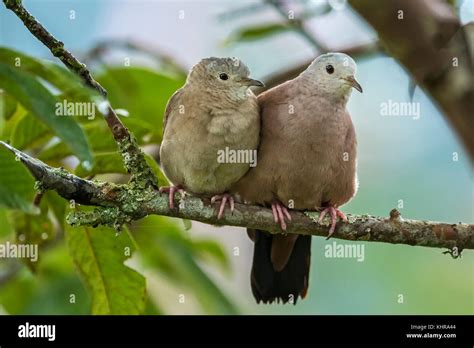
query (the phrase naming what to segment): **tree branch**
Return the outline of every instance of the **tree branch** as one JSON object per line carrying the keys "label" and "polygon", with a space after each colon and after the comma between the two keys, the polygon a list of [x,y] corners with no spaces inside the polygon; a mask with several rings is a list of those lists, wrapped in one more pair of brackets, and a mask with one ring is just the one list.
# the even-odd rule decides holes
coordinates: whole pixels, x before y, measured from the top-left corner
{"label": "tree branch", "polygon": [[[108,126],[112,133],[124,160],[124,166],[131,175],[131,183],[141,186],[157,186],[157,180],[152,170],[148,165],[142,152],[133,136],[120,120],[108,101],[105,109],[99,108],[99,110],[105,117]],[[51,35],[23,6],[21,0],[3,0],[5,6],[20,18],[28,30],[50,50],[52,54],[56,57],[71,71],[81,77],[86,85],[98,91],[102,96],[107,97],[107,92],[92,76],[87,67],[73,56],[71,52],[64,48],[64,44]]]}
{"label": "tree branch", "polygon": [[[117,185],[109,183],[98,183],[82,179],[61,169],[55,169],[38,160],[27,155],[5,143],[0,143],[14,153],[40,183],[39,188],[56,190],[63,198],[87,205],[102,206],[92,211],[73,211],[67,218],[68,223],[75,225],[107,225],[118,228],[123,224],[154,214],[193,220],[215,225],[237,226],[263,230],[274,234],[281,233],[278,225],[274,223],[271,210],[263,207],[236,203],[234,214],[227,212],[221,220],[217,220],[216,208],[210,204],[209,200],[191,196],[181,197],[177,194],[176,199],[179,203],[179,209],[170,209],[167,194],[161,194],[154,187],[139,191],[129,190],[129,185]],[[474,249],[474,224],[451,224],[427,221],[403,220],[397,211],[393,210],[388,218],[365,215],[348,215],[349,223],[338,222],[334,238],[361,241],[371,241],[442,248]],[[307,212],[291,211],[292,221],[286,233],[321,236],[327,236],[330,220],[327,216],[321,224],[316,223],[320,214],[316,212]]]}
{"label": "tree branch", "polygon": [[474,128],[474,63],[469,48],[469,43],[461,23],[446,1],[436,0],[385,0],[382,6],[375,6],[372,0],[351,0],[350,4],[378,33],[381,40],[389,53],[401,63],[424,89],[428,92],[439,105],[444,112],[445,116],[460,137],[472,160],[474,161],[474,138],[471,133]]}

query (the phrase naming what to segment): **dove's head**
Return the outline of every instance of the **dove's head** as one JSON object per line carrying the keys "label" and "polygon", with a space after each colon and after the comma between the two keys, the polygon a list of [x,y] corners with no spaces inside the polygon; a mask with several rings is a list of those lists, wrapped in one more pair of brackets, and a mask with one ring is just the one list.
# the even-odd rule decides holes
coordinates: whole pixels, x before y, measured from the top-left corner
{"label": "dove's head", "polygon": [[216,94],[222,94],[234,100],[246,99],[249,87],[254,86],[262,87],[264,84],[257,80],[250,78],[250,70],[242,61],[236,58],[221,58],[211,57],[203,59],[193,67],[188,77],[188,83],[196,86],[202,90]]}
{"label": "dove's head", "polygon": [[352,87],[362,93],[362,88],[355,78],[355,74],[357,69],[356,64],[350,56],[342,53],[327,53],[316,58],[310,65],[302,75],[307,79],[318,85],[318,87],[332,95],[345,98],[349,97]]}

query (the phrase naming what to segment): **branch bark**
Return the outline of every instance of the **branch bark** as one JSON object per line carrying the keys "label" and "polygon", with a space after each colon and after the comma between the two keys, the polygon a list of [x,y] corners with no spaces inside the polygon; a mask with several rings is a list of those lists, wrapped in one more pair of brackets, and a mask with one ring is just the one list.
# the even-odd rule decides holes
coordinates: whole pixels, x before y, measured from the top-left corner
{"label": "branch bark", "polygon": [[458,18],[446,1],[436,0],[387,0],[383,2],[383,6],[376,6],[372,0],[350,0],[351,5],[377,32],[387,51],[403,65],[423,88],[438,103],[447,119],[460,137],[473,162],[474,160],[474,138],[471,133],[474,128],[474,65],[469,46],[470,42]]}
{"label": "branch bark", "polygon": [[[263,207],[236,203],[234,214],[227,212],[221,220],[217,220],[216,208],[206,199],[191,196],[181,197],[178,193],[175,198],[179,203],[179,208],[170,210],[167,195],[161,194],[154,188],[148,188],[142,191],[129,191],[129,185],[117,185],[109,183],[98,183],[82,179],[62,169],[53,168],[38,160],[27,155],[5,143],[0,142],[17,156],[40,183],[39,188],[56,190],[63,198],[87,205],[101,206],[93,211],[73,211],[67,218],[68,223],[75,225],[108,225],[119,229],[122,224],[140,219],[152,214],[193,220],[215,225],[229,225],[264,230],[274,234],[282,233],[278,225],[274,223],[271,210]],[[349,223],[338,222],[334,238],[357,241],[371,241],[442,248],[474,249],[474,225],[461,223],[453,224],[427,221],[407,220],[402,219],[399,213],[394,209],[388,218],[365,215],[356,216],[348,214]],[[320,225],[317,221],[320,213],[291,211],[292,221],[286,233],[321,236],[327,236],[330,220],[327,216]]]}

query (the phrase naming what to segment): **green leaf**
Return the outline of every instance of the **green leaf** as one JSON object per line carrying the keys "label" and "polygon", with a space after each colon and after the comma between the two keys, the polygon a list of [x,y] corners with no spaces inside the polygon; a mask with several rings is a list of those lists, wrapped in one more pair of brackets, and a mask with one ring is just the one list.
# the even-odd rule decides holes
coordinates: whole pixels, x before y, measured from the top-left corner
{"label": "green leaf", "polygon": [[51,61],[39,59],[32,57],[17,51],[6,48],[0,48],[0,62],[17,70],[20,70],[41,78],[60,90],[65,98],[77,100],[89,100],[98,97],[100,94],[91,88],[84,86],[80,78],[76,75],[64,67],[57,64]]}
{"label": "green leaf", "polygon": [[[76,176],[85,177],[92,175],[113,173],[124,174],[128,174],[123,164],[122,156],[116,152],[108,152],[106,153],[99,153],[94,156],[94,164],[92,167],[86,166],[82,163],[76,168],[75,172]],[[162,172],[155,160],[147,154],[145,154],[145,159],[157,177],[159,187],[169,185],[168,181]]]}
{"label": "green leaf", "polygon": [[[79,277],[74,271],[74,266],[70,257],[65,243],[58,243],[52,248],[44,249],[40,249],[41,262],[39,262],[36,273],[32,273],[24,267],[0,287],[0,303],[8,314],[17,315],[41,315],[46,313],[49,315],[86,315],[90,310],[90,299]],[[71,295],[74,295],[74,302],[70,302]]]}
{"label": "green leaf", "polygon": [[4,135],[9,136],[11,129],[7,129],[8,123],[14,123],[13,121],[9,122],[12,119],[16,112],[18,104],[16,100],[9,95],[4,90],[0,89],[0,136],[4,137]]}
{"label": "green leaf", "polygon": [[0,144],[0,206],[6,207],[12,209],[18,209],[28,213],[38,213],[38,209],[34,207],[32,203],[35,192],[34,187],[34,180],[25,167],[20,162],[15,160],[15,156],[3,146]]}
{"label": "green leaf", "polygon": [[4,115],[5,113],[5,104],[1,94],[2,91],[0,89],[0,136],[2,135],[5,125],[5,119],[6,119]]}
{"label": "green leaf", "polygon": [[66,208],[69,202],[60,196],[56,191],[49,190],[43,194],[43,200],[47,201],[49,207],[60,225],[63,226],[65,222]]}
{"label": "green leaf", "polygon": [[20,270],[17,275],[13,277],[10,281],[0,288],[0,303],[7,313],[12,314],[18,314],[22,313],[30,300],[38,290],[38,284],[25,267],[25,270]]}
{"label": "green leaf", "polygon": [[72,155],[72,151],[68,148],[64,146],[65,145],[61,142],[58,143],[53,145],[41,151],[38,155],[38,159],[39,159],[45,162],[49,161],[58,160],[64,159],[64,158],[69,156]]}
{"label": "green leaf", "polygon": [[15,69],[0,62],[0,88],[4,88],[8,93],[12,95],[33,115],[37,117],[43,122],[55,131],[55,132],[71,149],[81,160],[86,160],[92,163],[92,158],[86,138],[82,129],[71,117],[59,117],[55,115],[57,98],[50,93],[47,89],[32,76],[18,69]]}
{"label": "green leaf", "polygon": [[17,101],[12,97],[2,90],[0,90],[0,116],[3,116],[4,121],[5,120],[9,120],[14,114],[17,108]]}
{"label": "green leaf", "polygon": [[205,310],[209,313],[224,314],[238,314],[237,308],[234,305],[203,270],[190,255],[183,252],[178,246],[176,249],[172,248],[171,251],[177,252],[176,257],[171,259],[176,263],[176,268],[180,270],[181,272],[180,276],[187,279],[187,282],[194,285],[191,289],[196,293],[203,308]]}
{"label": "green leaf", "polygon": [[22,106],[22,105],[18,103],[15,112],[10,116],[8,120],[5,121],[3,126],[1,130],[0,138],[3,139],[10,139],[14,129],[21,118],[25,116],[27,112]]}
{"label": "green leaf", "polygon": [[197,254],[199,253],[191,240],[178,228],[176,223],[170,219],[158,216],[150,216],[138,222],[136,233],[137,242],[141,245],[140,252],[145,263],[152,265],[161,273],[181,287],[186,287],[197,299],[206,312],[212,314],[235,314],[239,311],[231,301],[215,283],[201,268],[197,262]]}
{"label": "green leaf", "polygon": [[[83,128],[88,138],[90,145],[94,153],[105,152],[117,152],[117,144],[103,119],[99,119],[92,122],[88,122],[87,124],[83,124]],[[58,143],[42,151],[38,158],[44,161],[62,159],[72,154],[71,150],[63,145],[62,143]],[[148,143],[146,142],[140,142],[140,141],[149,131],[149,125],[139,120],[131,120],[128,118],[122,118],[127,127],[138,139],[140,143]]]}
{"label": "green leaf", "polygon": [[156,176],[158,180],[158,183],[159,187],[164,186],[168,186],[169,182],[165,175],[163,173],[157,162],[156,162],[154,158],[153,158],[147,154],[145,154],[145,159],[152,170]]}
{"label": "green leaf", "polygon": [[88,227],[74,227],[66,226],[66,235],[71,257],[89,288],[92,299],[92,314],[139,314],[144,312],[146,300],[146,285],[145,278],[139,273],[125,265],[124,262],[137,247],[127,229],[117,236],[115,230],[101,226],[96,228]]}
{"label": "green leaf", "polygon": [[[117,151],[117,145],[104,120],[99,120],[83,125],[83,128],[88,137],[89,141],[94,152],[104,152]],[[55,160],[59,160],[71,155],[72,151],[61,143],[58,143],[42,151],[38,156],[42,161]]]}
{"label": "green leaf", "polygon": [[2,226],[2,228],[0,228],[0,239],[2,239],[6,237],[9,237],[14,231],[7,217],[8,210],[3,208],[0,208],[0,226]]}
{"label": "green leaf", "polygon": [[183,223],[184,229],[187,231],[191,229],[192,227],[192,221],[187,219],[181,219]]}
{"label": "green leaf", "polygon": [[82,163],[76,168],[75,172],[76,176],[85,177],[92,175],[112,173],[119,173],[126,174],[126,171],[124,167],[122,158],[120,154],[116,152],[107,152],[107,153],[94,154],[94,163],[92,167],[86,166]]}
{"label": "green leaf", "polygon": [[259,40],[265,38],[287,31],[293,30],[293,27],[286,24],[278,23],[273,23],[271,24],[266,24],[243,28],[239,29],[231,34],[229,38],[224,42],[224,45],[228,45],[233,44],[239,42],[245,42]]}
{"label": "green leaf", "polygon": [[[38,215],[33,215],[18,211],[9,211],[9,217],[10,223],[15,231],[17,243],[24,244],[41,246],[44,242],[51,241],[55,236],[55,232],[52,221],[50,219],[47,214],[47,204],[42,201],[42,212]],[[39,252],[37,261],[30,258],[21,259],[21,261],[27,265],[32,271],[36,271],[38,263],[43,254]]]}
{"label": "green leaf", "polygon": [[228,273],[230,272],[230,262],[223,248],[220,244],[213,240],[208,239],[199,240],[193,241],[193,245],[197,256],[205,261],[211,260],[216,262],[217,264],[221,266],[224,271]]}
{"label": "green leaf", "polygon": [[173,77],[161,74],[150,69],[135,67],[114,67],[108,69],[96,79],[108,90],[111,104],[114,108],[118,108],[127,110],[131,116],[122,119],[127,126],[129,120],[138,119],[146,123],[148,128],[153,133],[153,139],[157,142],[161,142],[163,118],[166,105],[168,100],[174,92],[184,84],[184,79],[181,77]]}
{"label": "green leaf", "polygon": [[145,310],[144,315],[163,315],[165,314],[162,309],[158,306],[158,304],[154,302],[149,298],[147,301]]}
{"label": "green leaf", "polygon": [[18,211],[9,211],[9,220],[15,231],[18,240],[27,244],[35,244],[40,245],[46,241],[55,238],[55,233],[52,223],[47,214],[47,208],[40,215],[33,215]]}
{"label": "green leaf", "polygon": [[35,142],[49,133],[48,127],[41,122],[36,118],[29,114],[26,114],[18,121],[13,129],[11,137],[11,145],[16,148],[21,150],[26,148],[30,145],[34,144]]}

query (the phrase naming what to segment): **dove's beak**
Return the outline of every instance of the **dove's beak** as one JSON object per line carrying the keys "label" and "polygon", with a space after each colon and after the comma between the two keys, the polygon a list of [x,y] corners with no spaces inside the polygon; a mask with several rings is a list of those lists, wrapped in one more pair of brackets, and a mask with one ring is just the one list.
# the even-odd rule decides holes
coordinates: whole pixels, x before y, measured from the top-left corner
{"label": "dove's beak", "polygon": [[250,87],[250,86],[263,87],[265,86],[264,83],[258,80],[245,77],[241,79],[241,83],[246,85]]}
{"label": "dove's beak", "polygon": [[354,76],[350,76],[344,79],[350,84],[350,85],[361,93],[363,93],[363,90],[361,86],[357,81]]}

